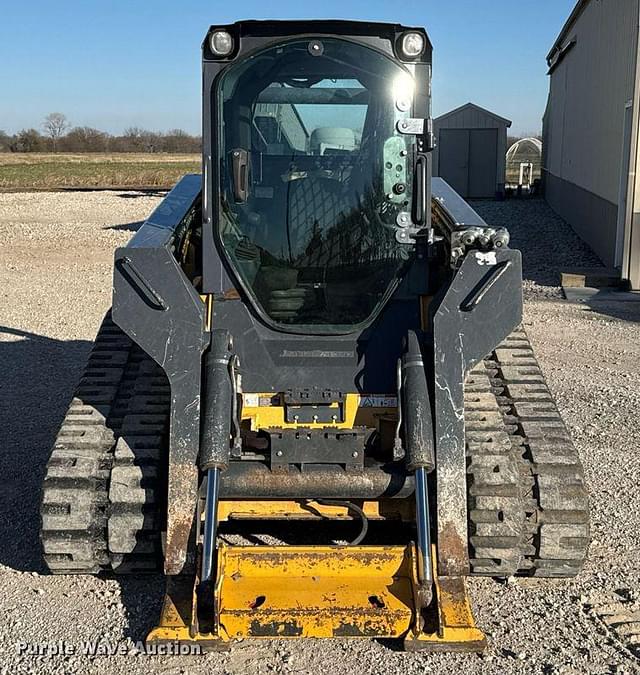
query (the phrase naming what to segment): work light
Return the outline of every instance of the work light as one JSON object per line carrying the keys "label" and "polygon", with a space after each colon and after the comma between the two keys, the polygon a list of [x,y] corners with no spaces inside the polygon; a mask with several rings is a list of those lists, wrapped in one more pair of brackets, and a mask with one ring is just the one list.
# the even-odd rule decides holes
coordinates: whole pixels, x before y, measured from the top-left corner
{"label": "work light", "polygon": [[233,51],[233,38],[227,31],[221,30],[215,30],[210,37],[210,47],[213,54],[220,57],[227,56]]}
{"label": "work light", "polygon": [[408,58],[414,58],[421,55],[425,46],[425,41],[423,35],[418,32],[411,31],[404,34],[401,41],[401,50],[404,56]]}

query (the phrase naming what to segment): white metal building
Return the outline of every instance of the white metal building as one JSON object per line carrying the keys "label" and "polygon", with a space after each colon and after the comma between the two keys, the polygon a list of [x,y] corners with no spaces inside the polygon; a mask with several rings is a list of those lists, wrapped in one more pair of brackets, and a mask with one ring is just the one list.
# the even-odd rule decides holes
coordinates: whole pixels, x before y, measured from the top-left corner
{"label": "white metal building", "polygon": [[433,171],[435,176],[440,176],[464,198],[492,198],[504,192],[505,180],[505,159],[507,148],[507,129],[512,125],[510,121],[472,103],[468,103],[435,119],[433,124],[436,143],[433,161]]}
{"label": "white metal building", "polygon": [[547,201],[595,251],[606,265],[619,268],[623,279],[630,281],[633,288],[640,289],[640,156],[638,152],[640,60],[639,51],[640,0],[579,0],[547,57],[550,76],[550,91],[543,129],[543,179]]}
{"label": "white metal building", "polygon": [[506,180],[508,184],[530,187],[533,181],[541,178],[542,154],[542,142],[537,138],[522,138],[511,145],[506,154]]}

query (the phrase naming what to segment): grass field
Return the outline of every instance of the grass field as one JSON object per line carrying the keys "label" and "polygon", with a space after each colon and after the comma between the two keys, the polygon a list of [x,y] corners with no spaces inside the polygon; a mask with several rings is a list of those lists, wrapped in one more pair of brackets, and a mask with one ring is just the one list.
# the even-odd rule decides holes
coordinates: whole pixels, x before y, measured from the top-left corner
{"label": "grass field", "polygon": [[56,189],[114,187],[172,187],[185,173],[200,173],[200,155],[121,153],[73,154],[61,153],[0,153],[0,190]]}

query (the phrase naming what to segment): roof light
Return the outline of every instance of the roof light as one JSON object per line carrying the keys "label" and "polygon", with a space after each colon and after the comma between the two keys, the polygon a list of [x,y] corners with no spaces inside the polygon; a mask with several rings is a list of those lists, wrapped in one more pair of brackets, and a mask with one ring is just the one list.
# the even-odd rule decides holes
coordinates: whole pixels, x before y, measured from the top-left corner
{"label": "roof light", "polygon": [[233,51],[233,38],[226,30],[215,30],[210,37],[210,48],[213,54],[220,57],[228,56]]}
{"label": "roof light", "polygon": [[404,56],[408,58],[415,58],[421,55],[425,47],[425,41],[424,36],[420,33],[411,31],[404,34],[401,41],[401,50]]}

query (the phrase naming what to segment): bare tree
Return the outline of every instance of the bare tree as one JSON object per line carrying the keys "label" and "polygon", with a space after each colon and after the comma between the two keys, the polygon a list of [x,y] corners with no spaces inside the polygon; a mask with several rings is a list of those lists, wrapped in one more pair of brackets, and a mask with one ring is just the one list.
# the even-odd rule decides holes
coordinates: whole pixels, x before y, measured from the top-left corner
{"label": "bare tree", "polygon": [[43,125],[46,134],[51,140],[54,152],[57,152],[58,141],[62,137],[69,126],[67,118],[64,114],[57,112],[53,112],[46,116]]}

